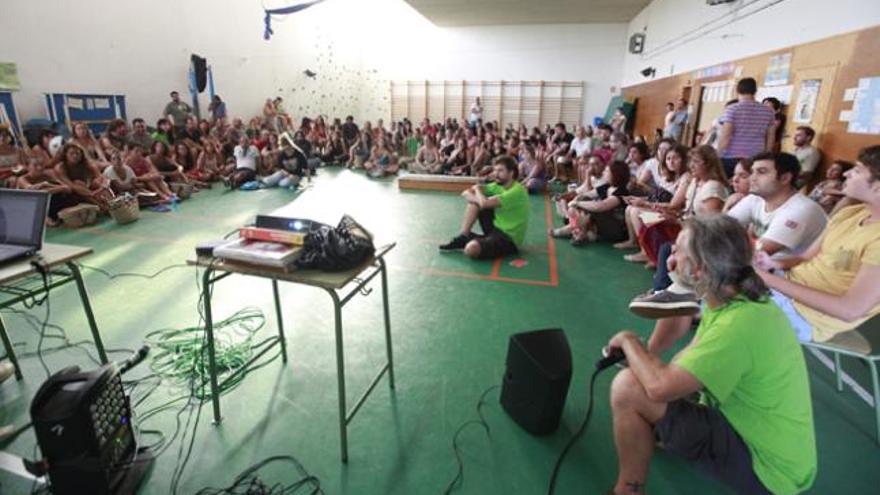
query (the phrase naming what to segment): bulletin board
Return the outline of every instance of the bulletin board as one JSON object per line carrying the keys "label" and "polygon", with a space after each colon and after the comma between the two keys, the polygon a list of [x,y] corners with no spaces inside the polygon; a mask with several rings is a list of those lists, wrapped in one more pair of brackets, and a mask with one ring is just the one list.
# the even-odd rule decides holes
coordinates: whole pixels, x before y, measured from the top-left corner
{"label": "bulletin board", "polygon": [[45,100],[48,120],[64,125],[71,129],[75,122],[85,122],[96,136],[103,133],[113,119],[127,119],[126,112],[125,95],[60,93],[45,93]]}
{"label": "bulletin board", "polygon": [[855,96],[851,116],[848,127],[848,133],[869,134],[875,135],[880,134],[880,77],[866,77],[860,79]]}
{"label": "bulletin board", "polygon": [[2,127],[10,129],[16,137],[21,136],[21,130],[20,123],[14,103],[12,92],[4,92],[0,91],[0,127]]}
{"label": "bulletin board", "polygon": [[713,122],[723,114],[726,102],[735,97],[735,80],[726,80],[702,84],[701,89],[699,115],[697,123],[697,131],[705,133],[709,130]]}

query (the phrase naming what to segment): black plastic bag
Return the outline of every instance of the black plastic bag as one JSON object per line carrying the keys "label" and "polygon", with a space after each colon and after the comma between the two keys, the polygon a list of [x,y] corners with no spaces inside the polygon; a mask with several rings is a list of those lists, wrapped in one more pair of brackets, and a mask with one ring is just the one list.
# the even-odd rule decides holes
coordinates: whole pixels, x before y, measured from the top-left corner
{"label": "black plastic bag", "polygon": [[294,262],[295,267],[299,269],[316,269],[328,271],[343,271],[356,267],[371,257],[375,251],[372,236],[369,232],[348,215],[344,215],[335,229],[325,225],[307,234],[305,238],[302,253]]}

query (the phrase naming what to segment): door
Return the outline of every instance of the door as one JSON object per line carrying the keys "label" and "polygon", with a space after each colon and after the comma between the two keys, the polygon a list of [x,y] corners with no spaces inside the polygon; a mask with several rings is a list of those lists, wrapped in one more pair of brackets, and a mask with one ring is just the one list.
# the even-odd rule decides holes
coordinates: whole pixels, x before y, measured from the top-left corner
{"label": "door", "polygon": [[794,146],[791,138],[798,126],[808,126],[816,130],[816,136],[812,144],[821,150],[821,142],[824,136],[824,131],[831,117],[830,112],[832,91],[839,68],[839,63],[826,65],[802,68],[793,72],[793,89],[791,101],[787,114],[787,120],[782,143],[783,150],[791,152]]}
{"label": "door", "polygon": [[700,86],[700,98],[698,102],[697,116],[695,126],[696,130],[694,137],[700,139],[693,144],[696,145],[701,144],[702,140],[711,130],[714,121],[722,115],[727,101],[731,100],[735,95],[735,80],[725,80],[705,83]]}

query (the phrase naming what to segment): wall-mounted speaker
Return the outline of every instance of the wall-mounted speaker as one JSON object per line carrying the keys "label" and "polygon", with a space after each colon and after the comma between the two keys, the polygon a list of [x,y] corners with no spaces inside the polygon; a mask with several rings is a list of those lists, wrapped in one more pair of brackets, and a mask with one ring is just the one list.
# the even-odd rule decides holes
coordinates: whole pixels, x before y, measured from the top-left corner
{"label": "wall-mounted speaker", "polygon": [[644,33],[635,33],[630,37],[629,42],[629,52],[633,54],[638,54],[643,53],[646,36]]}

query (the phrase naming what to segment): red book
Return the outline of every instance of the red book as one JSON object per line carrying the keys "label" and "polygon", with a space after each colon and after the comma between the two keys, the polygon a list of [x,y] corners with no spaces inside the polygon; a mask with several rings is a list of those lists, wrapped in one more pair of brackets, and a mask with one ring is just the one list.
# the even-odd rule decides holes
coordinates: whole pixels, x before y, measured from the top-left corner
{"label": "red book", "polygon": [[265,241],[281,243],[296,246],[302,246],[305,238],[305,233],[255,227],[243,227],[239,229],[240,238],[251,240]]}

